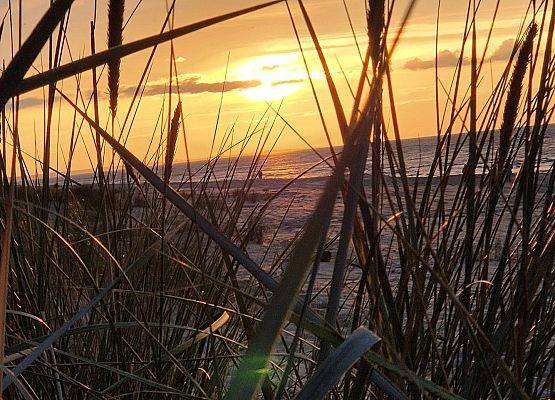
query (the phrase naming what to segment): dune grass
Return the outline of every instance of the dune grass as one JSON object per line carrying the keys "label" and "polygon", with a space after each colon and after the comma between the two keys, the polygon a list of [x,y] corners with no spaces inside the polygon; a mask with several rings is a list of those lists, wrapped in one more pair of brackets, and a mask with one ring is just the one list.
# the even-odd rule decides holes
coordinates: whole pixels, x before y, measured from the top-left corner
{"label": "dune grass", "polygon": [[[0,173],[2,244],[0,263],[0,344],[2,396],[19,399],[125,398],[280,399],[356,398],[529,399],[549,398],[555,394],[555,305],[553,291],[555,272],[555,164],[541,170],[546,137],[553,112],[555,2],[530,3],[505,69],[484,100],[477,93],[489,57],[487,49],[479,55],[476,23],[479,4],[470,0],[460,53],[450,87],[436,77],[437,140],[432,163],[416,177],[409,175],[397,115],[391,61],[416,2],[402,6],[382,0],[367,1],[367,43],[359,43],[362,71],[349,101],[340,97],[307,1],[272,1],[177,28],[173,27],[174,0],[158,34],[126,44],[123,40],[126,23],[124,1],[109,0],[108,50],[95,51],[101,33],[91,21],[90,55],[62,62],[71,1],[55,0],[26,41],[20,41],[10,15],[3,30],[10,30],[14,53],[0,77],[1,133]],[[324,116],[315,86],[311,88],[331,154],[312,168],[326,164],[331,171],[311,214],[289,244],[274,248],[294,199],[272,232],[261,228],[272,205],[303,178],[304,172],[273,193],[259,194],[254,183],[286,128],[301,136],[273,104],[239,139],[232,126],[214,146],[210,159],[197,171],[189,161],[184,173],[176,178],[174,160],[177,143],[183,138],[189,160],[183,108],[188,99],[181,95],[175,56],[171,51],[168,99],[177,94],[178,104],[161,105],[159,125],[168,128],[153,132],[147,157],[141,159],[125,148],[158,46],[196,31],[267,7],[290,16],[301,53],[305,54],[293,10],[306,27],[325,76],[334,114]],[[19,95],[41,87],[48,87],[43,151],[50,153],[54,109],[59,101],[74,112],[71,145],[64,171],[55,171],[48,157],[25,156],[19,138]],[[115,124],[121,58],[145,50],[151,50],[128,110],[118,109],[124,124]],[[94,182],[82,185],[74,179],[71,163],[82,125],[92,132]],[[98,91],[106,63],[111,131],[103,128]],[[335,249],[330,282],[317,286],[323,250]],[[334,117],[345,146],[333,149],[326,121]],[[39,73],[33,66],[42,50],[50,56],[48,70]],[[76,93],[63,90],[62,80],[76,81]],[[247,159],[251,161],[246,176],[239,177],[238,166]],[[460,178],[452,170],[463,160],[465,167]],[[40,167],[41,182],[33,175],[31,163]],[[402,16],[400,26],[392,26],[394,13]],[[244,154],[249,143],[257,149],[253,155]],[[220,166],[225,166],[225,177],[215,176]],[[253,253],[253,236],[262,252]],[[516,159],[523,159],[520,169],[513,171]]]}

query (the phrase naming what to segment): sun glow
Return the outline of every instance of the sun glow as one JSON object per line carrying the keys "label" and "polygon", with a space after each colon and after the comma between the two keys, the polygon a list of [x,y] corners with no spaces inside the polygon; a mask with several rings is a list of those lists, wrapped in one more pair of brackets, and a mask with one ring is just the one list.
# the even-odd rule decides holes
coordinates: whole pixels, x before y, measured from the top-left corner
{"label": "sun glow", "polygon": [[305,86],[306,74],[302,66],[300,58],[297,54],[274,54],[250,59],[239,65],[236,70],[241,79],[250,80],[257,80],[261,82],[261,85],[251,88],[242,91],[242,95],[251,100],[255,100],[272,101],[281,99],[301,90]]}

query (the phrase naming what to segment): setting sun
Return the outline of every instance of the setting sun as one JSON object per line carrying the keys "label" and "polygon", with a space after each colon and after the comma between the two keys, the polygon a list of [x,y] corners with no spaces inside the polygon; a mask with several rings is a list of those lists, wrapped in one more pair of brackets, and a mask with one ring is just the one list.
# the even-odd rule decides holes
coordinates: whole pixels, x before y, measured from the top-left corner
{"label": "setting sun", "polygon": [[303,69],[302,65],[302,61],[299,55],[290,53],[286,54],[276,54],[257,57],[246,61],[238,66],[237,71],[238,76],[242,79],[254,79],[260,81],[261,85],[244,90],[242,93],[246,98],[253,100],[262,100],[269,101],[278,100],[294,93],[303,88],[306,78],[306,73]]}

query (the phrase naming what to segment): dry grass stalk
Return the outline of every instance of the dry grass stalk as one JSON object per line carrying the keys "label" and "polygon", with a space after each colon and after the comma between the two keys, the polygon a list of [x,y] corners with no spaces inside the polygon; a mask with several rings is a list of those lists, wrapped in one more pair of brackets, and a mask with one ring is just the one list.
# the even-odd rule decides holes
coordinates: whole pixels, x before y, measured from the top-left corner
{"label": "dry grass stalk", "polygon": [[182,104],[183,103],[179,102],[175,109],[173,117],[171,120],[170,128],[167,137],[166,147],[166,151],[164,163],[164,182],[169,185],[171,176],[176,147],[181,119],[182,109]]}
{"label": "dry grass stalk", "polygon": [[[123,30],[125,3],[125,0],[109,0],[108,13],[108,48],[120,46],[123,42]],[[120,69],[121,61],[118,57],[108,62],[108,82],[110,102],[110,108],[113,116],[117,111],[119,86],[120,82]]]}

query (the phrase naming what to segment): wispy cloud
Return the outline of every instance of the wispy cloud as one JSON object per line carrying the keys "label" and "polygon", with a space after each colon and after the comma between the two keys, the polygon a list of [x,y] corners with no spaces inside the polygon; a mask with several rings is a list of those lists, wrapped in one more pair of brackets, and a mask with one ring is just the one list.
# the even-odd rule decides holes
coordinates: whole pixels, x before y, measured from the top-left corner
{"label": "wispy cloud", "polygon": [[[179,89],[181,93],[186,94],[215,93],[228,92],[261,86],[262,82],[258,80],[233,80],[224,82],[222,81],[208,82],[202,81],[200,76],[181,76],[179,82]],[[166,94],[168,90],[168,82],[155,82],[147,84],[142,96],[153,96]],[[41,97],[25,97],[20,100],[19,106],[21,109],[44,105],[44,99]],[[120,86],[119,92],[120,96],[131,96],[135,94],[136,86],[130,85]],[[100,93],[102,100],[106,97],[104,93]],[[91,94],[87,92],[87,97]]]}
{"label": "wispy cloud", "polygon": [[42,97],[25,97],[27,98],[22,98],[19,103],[19,108],[24,109],[22,108],[27,108],[37,106],[42,106],[46,103]]}
{"label": "wispy cloud", "polygon": [[267,65],[260,68],[264,71],[272,71],[277,69],[281,67],[281,65]]}
{"label": "wispy cloud", "polygon": [[276,86],[288,84],[292,84],[301,83],[305,81],[302,79],[290,79],[286,80],[276,81],[272,83],[272,86]]}
{"label": "wispy cloud", "polygon": [[[493,61],[504,61],[508,59],[512,53],[514,45],[514,39],[507,39],[500,44],[494,51],[489,59]],[[455,67],[459,61],[459,53],[456,51],[446,50],[439,51],[437,59],[437,64],[438,68]],[[435,67],[435,59],[428,59],[424,60],[420,58],[413,58],[406,62],[403,67],[412,71],[430,69]],[[463,65],[468,64],[470,59],[464,58],[462,61]]]}
{"label": "wispy cloud", "polygon": [[[179,80],[179,89],[181,93],[195,94],[204,93],[215,93],[228,92],[237,90],[253,88],[262,85],[261,81],[257,80],[243,80],[211,82],[206,82],[202,81],[200,76],[188,76]],[[168,85],[165,81],[161,83],[152,83],[147,85],[144,92],[143,96],[151,96],[160,95],[166,93],[168,89]],[[136,86],[125,86],[119,91],[123,95],[133,95],[136,89]]]}
{"label": "wispy cloud", "polygon": [[[439,68],[448,67],[453,67],[457,65],[459,58],[458,54],[449,50],[443,50],[438,53],[437,61],[437,65]],[[435,67],[435,59],[423,60],[419,58],[413,58],[405,63],[404,66],[405,69],[413,70],[423,70],[433,68]],[[468,60],[464,59],[462,63],[466,63]]]}
{"label": "wispy cloud", "polygon": [[490,58],[492,60],[501,60],[501,61],[509,59],[513,51],[514,47],[514,40],[512,39],[508,39],[504,41],[503,41],[499,47],[495,50]]}

